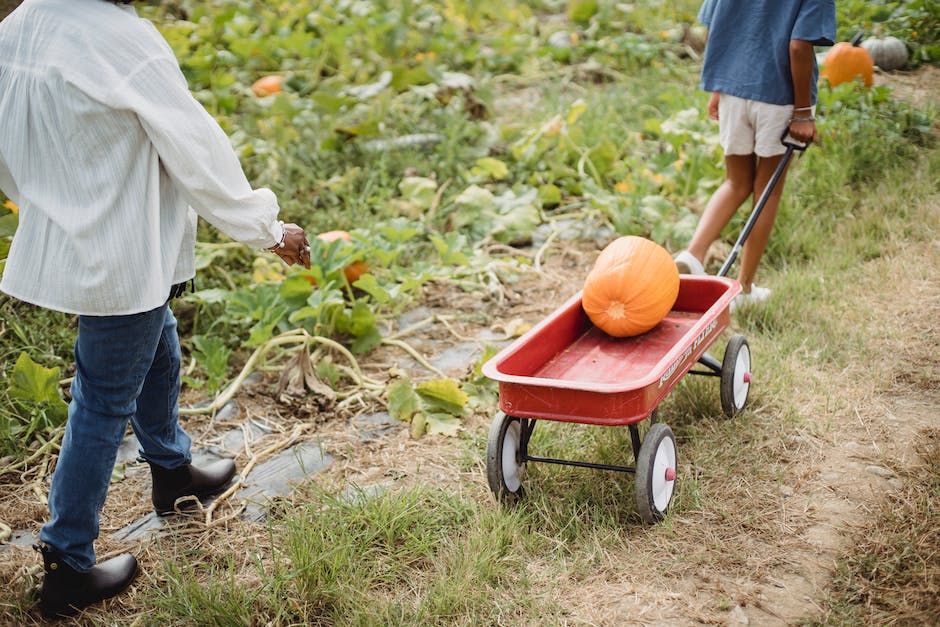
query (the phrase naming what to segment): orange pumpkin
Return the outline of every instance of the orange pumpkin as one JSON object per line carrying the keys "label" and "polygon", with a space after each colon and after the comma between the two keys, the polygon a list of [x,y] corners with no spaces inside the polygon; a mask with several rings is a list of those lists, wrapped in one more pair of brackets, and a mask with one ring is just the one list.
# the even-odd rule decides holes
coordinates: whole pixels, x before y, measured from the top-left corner
{"label": "orange pumpkin", "polygon": [[873,60],[869,51],[858,45],[862,37],[861,32],[849,42],[840,42],[834,45],[824,58],[820,76],[828,79],[829,83],[833,86],[848,82],[854,81],[856,77],[860,77],[867,88],[873,84]]}
{"label": "orange pumpkin", "polygon": [[[351,284],[360,278],[360,276],[368,271],[368,264],[363,261],[357,261],[344,268],[344,274],[347,281]],[[339,240],[348,242],[352,242],[352,238],[348,232],[339,230],[322,233],[316,236],[318,239],[327,243]]]}
{"label": "orange pumpkin", "polygon": [[255,96],[262,97],[272,95],[281,92],[284,80],[284,76],[274,75],[269,75],[259,79],[252,84],[251,89]]}
{"label": "orange pumpkin", "polygon": [[655,327],[673,307],[678,294],[680,281],[677,267],[671,255],[661,246],[645,238],[634,236],[623,236],[611,242],[599,255],[585,282],[582,294],[582,306],[593,324],[612,336],[623,337],[638,335]]}

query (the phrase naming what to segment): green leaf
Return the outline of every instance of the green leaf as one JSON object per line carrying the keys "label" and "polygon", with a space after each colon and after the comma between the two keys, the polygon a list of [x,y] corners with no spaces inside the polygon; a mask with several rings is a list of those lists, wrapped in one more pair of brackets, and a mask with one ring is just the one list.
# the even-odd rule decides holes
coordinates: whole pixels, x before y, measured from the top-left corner
{"label": "green leaf", "polygon": [[543,207],[556,207],[561,203],[562,197],[561,191],[555,184],[546,184],[540,186],[538,190],[538,197],[540,202]]}
{"label": "green leaf", "polygon": [[228,373],[228,365],[232,352],[222,339],[216,336],[195,335],[190,339],[194,348],[192,352],[193,356],[206,372],[210,391],[216,391]]}
{"label": "green leaf", "polygon": [[288,277],[281,284],[279,290],[280,297],[285,301],[295,306],[300,306],[307,301],[312,292],[313,287],[304,277],[308,275],[313,276],[318,285],[323,281],[322,271],[316,266],[312,266],[310,270],[303,270],[301,274]]}
{"label": "green leaf", "polygon": [[474,365],[473,369],[474,377],[478,379],[484,377],[482,369],[484,364],[497,354],[500,349],[493,345],[487,344],[484,348],[483,353],[478,361]]}
{"label": "green leaf", "polygon": [[216,260],[224,259],[227,253],[226,249],[213,248],[197,245],[195,251],[195,270],[202,270],[214,264]]}
{"label": "green leaf", "polygon": [[449,265],[466,265],[470,262],[468,256],[461,251],[461,248],[466,245],[466,237],[456,232],[450,232],[443,238],[436,234],[430,234],[429,238],[437,250],[441,257],[442,262]]}
{"label": "green leaf", "polygon": [[372,118],[356,124],[338,125],[335,129],[338,134],[346,136],[357,137],[375,137],[380,135],[379,128],[380,120],[376,118]]}
{"label": "green leaf", "polygon": [[58,389],[59,372],[58,368],[46,368],[33,361],[25,352],[21,352],[14,366],[10,391],[13,396],[21,400],[37,403],[42,403],[46,402],[53,403],[57,401],[62,402]]}
{"label": "green leaf", "polygon": [[386,389],[386,395],[388,399],[388,407],[389,415],[394,419],[409,422],[420,407],[420,400],[413,388],[411,382],[407,379],[400,379],[390,383]]}
{"label": "green leaf", "polygon": [[360,276],[358,280],[353,283],[355,287],[362,290],[367,293],[380,305],[384,305],[391,301],[391,295],[386,289],[381,286],[372,274],[367,273]]}
{"label": "green leaf", "polygon": [[193,293],[190,298],[194,299],[199,302],[206,304],[214,304],[226,302],[229,298],[231,293],[227,290],[218,288],[212,288],[210,289],[200,290]]}
{"label": "green leaf", "polygon": [[492,209],[496,204],[496,200],[494,195],[488,190],[476,185],[471,185],[458,195],[454,200],[455,203],[463,207],[475,209]]}
{"label": "green leaf", "polygon": [[14,235],[18,225],[18,214],[10,213],[0,218],[0,237],[8,237]]}
{"label": "green leaf", "polygon": [[428,409],[444,411],[455,416],[462,415],[469,397],[460,387],[458,382],[452,379],[437,379],[421,383],[415,386],[415,391]]}
{"label": "green leaf", "polygon": [[429,413],[425,415],[426,429],[427,434],[432,435],[442,435],[450,437],[457,437],[461,424],[460,419],[452,415],[445,413]]}
{"label": "green leaf", "polygon": [[405,177],[398,186],[403,199],[411,203],[424,209],[430,208],[437,193],[438,185],[436,181],[432,179],[424,177]]}
{"label": "green leaf", "polygon": [[[396,245],[400,245],[412,239],[423,232],[423,229],[413,224],[402,218],[395,218],[385,225],[380,225],[377,231],[391,243]],[[409,194],[414,193],[421,195],[426,194],[426,191],[419,192],[415,189],[408,187]],[[402,194],[406,194],[400,183],[399,188]],[[425,179],[432,182],[436,189],[436,184],[430,179]],[[420,186],[424,186],[423,182]]]}
{"label": "green leaf", "polygon": [[122,481],[126,478],[126,466],[123,462],[115,465],[112,470],[110,481],[110,483],[118,483]]}
{"label": "green leaf", "polygon": [[509,170],[505,162],[491,157],[484,157],[477,160],[475,165],[470,172],[473,176],[483,179],[490,179],[499,181],[504,180],[508,177]]}
{"label": "green leaf", "polygon": [[364,354],[381,344],[382,340],[382,336],[377,327],[373,326],[364,333],[355,339],[350,346],[350,350],[355,354],[359,355]]}

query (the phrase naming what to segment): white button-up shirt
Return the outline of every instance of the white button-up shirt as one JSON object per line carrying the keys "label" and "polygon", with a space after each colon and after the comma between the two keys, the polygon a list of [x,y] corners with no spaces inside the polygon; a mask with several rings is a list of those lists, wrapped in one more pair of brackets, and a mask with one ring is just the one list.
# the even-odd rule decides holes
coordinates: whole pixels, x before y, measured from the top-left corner
{"label": "white button-up shirt", "polygon": [[173,52],[153,25],[137,16],[133,8],[99,0],[27,0],[0,23],[0,187],[19,207],[19,222],[0,284],[2,292],[39,306],[82,315],[120,315],[152,310],[166,301],[171,285],[193,278],[196,214],[237,241],[259,248],[273,246],[282,236],[276,197],[269,189],[252,189],[225,133],[191,94]]}

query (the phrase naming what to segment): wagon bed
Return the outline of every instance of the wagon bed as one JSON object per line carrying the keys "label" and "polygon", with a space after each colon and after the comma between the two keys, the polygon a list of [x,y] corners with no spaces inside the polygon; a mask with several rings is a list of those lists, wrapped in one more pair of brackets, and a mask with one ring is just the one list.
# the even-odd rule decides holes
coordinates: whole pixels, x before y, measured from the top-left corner
{"label": "wagon bed", "polygon": [[484,365],[483,373],[499,384],[499,408],[512,416],[605,425],[622,425],[634,423],[648,417],[677,381],[703,357],[707,349],[729,324],[729,306],[741,286],[735,281],[722,277],[682,275],[676,303],[663,320],[650,331],[634,337],[614,338],[593,325],[583,310],[579,292],[548,317]]}

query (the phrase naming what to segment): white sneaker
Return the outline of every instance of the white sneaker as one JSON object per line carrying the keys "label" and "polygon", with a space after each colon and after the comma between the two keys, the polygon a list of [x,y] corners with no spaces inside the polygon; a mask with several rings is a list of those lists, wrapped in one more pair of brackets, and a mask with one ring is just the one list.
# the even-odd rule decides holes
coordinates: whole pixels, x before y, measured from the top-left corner
{"label": "white sneaker", "polygon": [[693,255],[687,249],[677,254],[674,258],[675,262],[680,274],[702,275],[706,274],[703,264]]}
{"label": "white sneaker", "polygon": [[730,306],[730,311],[733,312],[739,307],[745,307],[765,302],[771,296],[771,289],[756,286],[752,286],[750,293],[739,293],[733,300]]}

